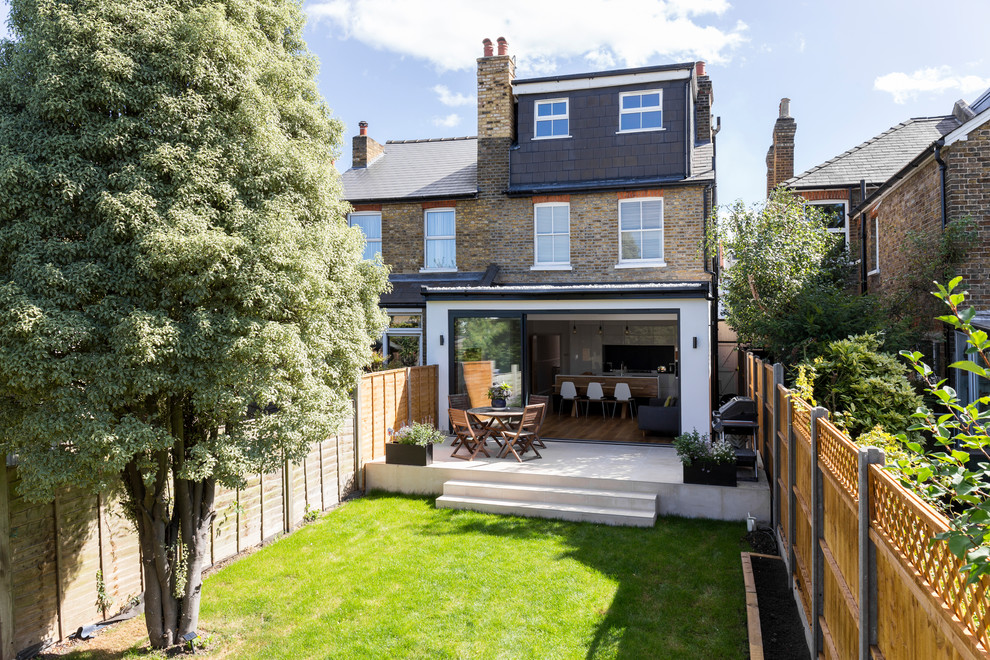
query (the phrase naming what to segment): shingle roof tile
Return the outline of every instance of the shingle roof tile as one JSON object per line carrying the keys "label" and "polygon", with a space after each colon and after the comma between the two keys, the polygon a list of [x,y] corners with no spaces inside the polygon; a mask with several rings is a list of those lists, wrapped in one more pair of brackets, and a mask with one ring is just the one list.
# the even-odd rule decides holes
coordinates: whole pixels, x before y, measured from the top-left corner
{"label": "shingle roof tile", "polygon": [[913,118],[899,124],[857,146],[782,183],[789,188],[811,188],[858,185],[864,178],[868,185],[880,185],[895,174],[933,142],[958,127],[960,123],[951,115],[933,117]]}
{"label": "shingle roof tile", "polygon": [[389,141],[384,146],[384,154],[364,168],[352,168],[343,173],[344,198],[350,201],[384,199],[439,197],[469,195],[477,192],[477,139],[473,137],[421,140]]}

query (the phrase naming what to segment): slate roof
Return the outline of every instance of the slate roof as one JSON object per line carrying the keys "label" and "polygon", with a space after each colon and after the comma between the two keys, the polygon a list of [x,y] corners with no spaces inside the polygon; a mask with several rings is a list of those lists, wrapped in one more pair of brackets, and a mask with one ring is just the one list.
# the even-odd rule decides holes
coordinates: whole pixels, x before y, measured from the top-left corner
{"label": "slate roof", "polygon": [[715,177],[712,160],[714,151],[712,142],[704,142],[698,143],[691,149],[691,169],[692,175],[684,180],[689,181],[713,181]]}
{"label": "slate roof", "polygon": [[392,273],[388,278],[392,286],[391,290],[381,296],[380,301],[381,305],[391,307],[421,307],[425,305],[425,298],[423,294],[424,287],[465,287],[490,286],[498,274],[500,268],[492,263],[484,272],[421,273],[417,274]]}
{"label": "slate roof", "polygon": [[933,117],[913,118],[899,124],[855,147],[784,182],[785,187],[800,189],[859,185],[860,180],[865,179],[868,185],[880,185],[898,172],[921,152],[938,139],[958,127],[960,123],[951,115]]}
{"label": "slate roof", "polygon": [[472,195],[477,192],[477,137],[463,137],[420,140],[388,141],[384,146],[384,154],[365,168],[352,168],[342,174],[345,200],[354,201],[453,197]]}

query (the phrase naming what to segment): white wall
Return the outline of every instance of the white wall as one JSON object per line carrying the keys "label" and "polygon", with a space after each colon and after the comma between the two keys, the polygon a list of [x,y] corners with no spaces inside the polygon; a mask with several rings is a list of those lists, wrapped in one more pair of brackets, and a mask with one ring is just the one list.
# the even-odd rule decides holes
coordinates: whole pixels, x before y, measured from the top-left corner
{"label": "white wall", "polygon": [[[599,312],[615,313],[608,310],[676,310],[680,312],[679,361],[681,392],[682,430],[689,431],[695,428],[704,433],[709,431],[711,422],[710,389],[711,368],[709,323],[710,305],[706,299],[612,299],[578,300],[500,300],[432,301],[426,305],[426,325],[427,333],[424,337],[425,364],[438,364],[439,388],[437,420],[445,420],[449,390],[449,349],[452,338],[447,336],[449,312],[453,310],[464,311],[518,311],[535,314],[548,311]],[[444,344],[440,345],[441,334],[444,338]],[[692,347],[696,337],[697,348]]]}

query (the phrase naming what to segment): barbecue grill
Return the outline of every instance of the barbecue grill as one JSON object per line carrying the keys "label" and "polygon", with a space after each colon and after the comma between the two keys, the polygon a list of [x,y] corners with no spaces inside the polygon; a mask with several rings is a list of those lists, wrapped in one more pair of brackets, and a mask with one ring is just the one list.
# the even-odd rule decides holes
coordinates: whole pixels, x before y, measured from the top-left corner
{"label": "barbecue grill", "polygon": [[[735,447],[737,462],[737,467],[754,470],[752,480],[758,480],[756,448],[756,434],[758,426],[758,417],[756,403],[751,397],[736,396],[721,406],[713,415],[713,432],[718,433],[722,440],[727,440]],[[752,438],[752,444],[747,448],[748,438]]]}

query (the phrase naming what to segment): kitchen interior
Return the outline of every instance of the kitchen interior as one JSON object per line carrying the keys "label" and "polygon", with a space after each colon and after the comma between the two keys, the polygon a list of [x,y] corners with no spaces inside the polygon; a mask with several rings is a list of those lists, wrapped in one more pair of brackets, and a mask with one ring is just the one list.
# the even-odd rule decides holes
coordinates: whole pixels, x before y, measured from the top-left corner
{"label": "kitchen interior", "polygon": [[[600,378],[605,387],[605,394],[609,395],[617,382],[627,382],[638,403],[645,404],[648,398],[678,396],[679,388],[678,360],[678,319],[676,313],[664,314],[597,314],[567,315],[551,314],[527,316],[527,340],[529,348],[529,392],[544,394],[557,394],[561,381],[572,380],[577,384],[578,392],[583,394],[589,382]],[[634,421],[620,420],[627,426],[624,440],[642,440]],[[588,421],[601,412],[593,406]],[[560,410],[559,399],[555,405]]]}

